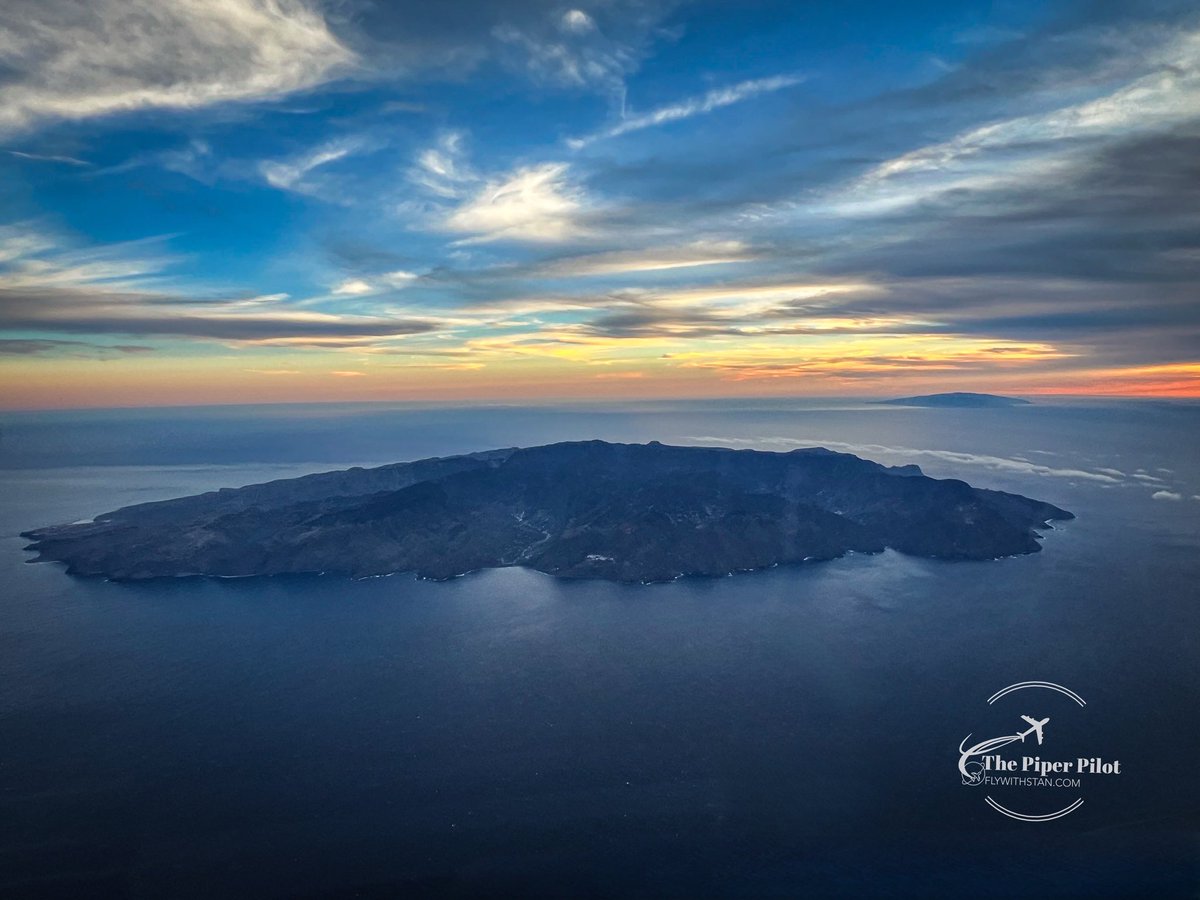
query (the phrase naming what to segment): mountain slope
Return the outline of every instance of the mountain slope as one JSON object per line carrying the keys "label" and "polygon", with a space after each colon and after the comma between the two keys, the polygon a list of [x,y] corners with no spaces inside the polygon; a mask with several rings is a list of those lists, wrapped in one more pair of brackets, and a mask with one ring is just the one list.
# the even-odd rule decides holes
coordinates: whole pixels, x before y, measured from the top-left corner
{"label": "mountain slope", "polygon": [[658,582],[686,574],[713,575],[891,547],[903,553],[945,559],[990,559],[1039,551],[1036,528],[1073,515],[1050,504],[1007,493],[975,489],[961,481],[929,479],[916,466],[891,467],[818,448],[781,453],[715,448],[614,444],[594,441],[505,450],[311,476],[115,510],[87,524],[58,526],[26,532],[39,559],[66,562],[69,573],[131,579],[197,574],[227,576],[337,571],[354,577],[409,570],[428,578],[445,578],[481,568],[519,565],[562,576]]}

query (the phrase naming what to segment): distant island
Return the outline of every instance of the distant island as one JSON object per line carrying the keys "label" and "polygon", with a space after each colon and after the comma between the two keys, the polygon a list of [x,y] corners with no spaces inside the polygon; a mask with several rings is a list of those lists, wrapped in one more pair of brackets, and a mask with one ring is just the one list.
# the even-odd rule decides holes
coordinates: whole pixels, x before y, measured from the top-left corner
{"label": "distant island", "polygon": [[890,405],[950,408],[992,408],[1030,405],[1030,401],[1024,399],[983,393],[959,392],[949,392],[881,400],[875,402]]}
{"label": "distant island", "polygon": [[38,560],[63,561],[71,574],[130,580],[196,575],[228,577],[323,572],[359,577],[404,572],[441,580],[483,568],[524,566],[557,576],[635,582],[665,581],[685,575],[717,575],[890,548],[915,556],[954,560],[985,560],[1039,551],[1037,530],[1073,514],[1046,502],[925,476],[916,465],[891,467],[821,448],[777,452],[589,441],[493,451],[326,473],[121,508],[90,521],[25,531]]}

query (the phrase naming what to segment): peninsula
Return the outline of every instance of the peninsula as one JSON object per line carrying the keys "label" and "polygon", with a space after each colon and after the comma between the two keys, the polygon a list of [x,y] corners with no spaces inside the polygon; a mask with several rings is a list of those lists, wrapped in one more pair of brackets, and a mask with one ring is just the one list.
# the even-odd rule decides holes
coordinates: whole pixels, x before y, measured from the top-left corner
{"label": "peninsula", "polygon": [[524,566],[557,576],[636,582],[666,581],[683,575],[715,575],[892,548],[909,555],[950,560],[987,560],[1039,551],[1038,530],[1073,515],[1047,502],[925,476],[916,465],[891,467],[818,447],[782,453],[720,448],[584,441],[493,451],[326,473],[126,507],[83,522],[25,531],[38,560],[65,562],[68,573],[125,580],[192,575],[225,577],[325,572],[357,577],[403,572],[440,580],[483,568]]}

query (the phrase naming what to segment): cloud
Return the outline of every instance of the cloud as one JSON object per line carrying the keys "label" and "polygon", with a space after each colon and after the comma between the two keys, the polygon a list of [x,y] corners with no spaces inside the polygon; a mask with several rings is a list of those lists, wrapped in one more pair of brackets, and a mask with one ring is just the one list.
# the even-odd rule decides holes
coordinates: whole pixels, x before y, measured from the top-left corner
{"label": "cloud", "polygon": [[331,290],[332,295],[345,296],[363,296],[399,290],[407,286],[420,277],[418,274],[402,270],[397,270],[374,274],[348,278],[334,285]]}
{"label": "cloud", "polygon": [[1090,140],[1124,138],[1157,131],[1168,125],[1195,119],[1200,105],[1200,31],[1185,31],[1142,58],[1143,72],[1117,88],[1087,100],[999,120],[965,130],[947,140],[923,146],[876,165],[849,187],[839,208],[847,214],[896,209],[950,191],[974,190],[1055,179],[1072,172],[1081,145]]}
{"label": "cloud", "polygon": [[0,89],[0,132],[24,130],[44,120],[83,119],[145,109],[194,109],[217,103],[271,98],[318,85],[349,70],[357,56],[332,33],[318,6],[309,0],[180,0],[166,4],[155,0],[91,0],[87,4],[60,0],[9,0],[0,7],[0,28],[8,71]]}
{"label": "cloud", "polygon": [[141,294],[99,294],[94,291],[65,289],[36,291],[16,291],[0,288],[0,331],[46,331],[75,334],[102,335],[168,336],[254,343],[286,342],[317,345],[327,341],[344,346],[374,338],[388,338],[434,331],[437,326],[432,321],[374,316],[344,316],[311,312],[279,311],[251,313],[210,309],[210,303],[167,295]]}
{"label": "cloud", "polygon": [[536,242],[556,242],[578,235],[583,229],[579,218],[584,206],[583,192],[571,183],[567,176],[570,167],[562,163],[545,163],[519,168],[497,179],[488,181],[473,195],[446,216],[443,226],[450,230],[471,235],[470,241],[481,242],[504,240]]}
{"label": "cloud", "polygon": [[577,9],[573,9],[563,13],[560,23],[560,29],[576,34],[584,34],[596,30],[596,25],[593,19],[584,11]]}
{"label": "cloud", "polygon": [[479,182],[479,176],[471,167],[466,158],[465,146],[466,134],[456,129],[441,132],[433,145],[419,152],[413,164],[406,174],[410,182],[440,198],[459,199],[463,197],[467,186]]}
{"label": "cloud", "polygon": [[347,295],[352,296],[372,293],[375,289],[373,285],[366,281],[360,278],[352,278],[343,281],[336,285],[332,289],[332,293],[336,295]]}
{"label": "cloud", "polygon": [[342,159],[363,148],[363,141],[356,139],[341,139],[336,141],[329,142],[313,150],[286,161],[265,161],[260,163],[259,170],[268,184],[279,189],[301,193],[314,193],[316,188],[306,182],[306,177],[315,170]]}
{"label": "cloud", "polygon": [[107,359],[119,356],[153,352],[155,348],[144,345],[108,345],[72,340],[42,339],[0,339],[0,356],[46,356]]}
{"label": "cloud", "polygon": [[[35,332],[82,335],[124,335],[195,338],[237,342],[353,345],[357,343],[429,332],[438,328],[435,320],[385,315],[349,316],[298,308],[288,302],[288,294],[231,297],[183,291],[167,273],[173,259],[146,251],[157,249],[162,242],[150,241],[77,249],[65,239],[25,226],[0,226],[0,332]],[[48,350],[49,345],[21,343],[9,346],[25,353]]]}
{"label": "cloud", "polygon": [[733,105],[763,94],[777,91],[800,84],[804,80],[800,75],[789,74],[744,81],[734,85],[711,90],[702,95],[657,108],[649,112],[625,118],[616,125],[589,136],[567,140],[571,149],[581,149],[595,142],[709,113],[718,109]]}
{"label": "cloud", "polygon": [[154,284],[157,276],[173,261],[163,250],[163,240],[154,238],[88,248],[76,248],[60,236],[42,230],[33,222],[17,225],[0,225],[0,289],[26,290],[96,286],[110,292],[140,289]]}
{"label": "cloud", "polygon": [[[782,332],[694,327],[679,330],[682,337],[732,334],[745,339],[736,347],[674,352],[671,358],[681,367],[715,370],[731,381],[756,381],[784,379],[874,383],[897,375],[924,373],[951,374],[1000,368],[1039,367],[1064,355],[1054,347],[1044,344],[977,340],[953,335],[894,334],[882,329],[867,327],[856,331],[852,323],[824,335],[809,331],[798,332],[798,336],[812,335],[816,339],[802,344],[778,340]],[[656,327],[650,334],[669,336],[672,330]]]}
{"label": "cloud", "polygon": [[1151,499],[1155,500],[1172,501],[1181,501],[1183,498],[1182,494],[1175,492],[1164,490],[1160,490],[1151,494]]}
{"label": "cloud", "polygon": [[465,149],[466,135],[460,131],[445,131],[439,135],[434,145],[419,151],[407,173],[407,180],[431,196],[431,202],[422,207],[409,201],[401,205],[400,212],[412,214],[443,230],[470,235],[459,243],[484,243],[496,241],[556,243],[585,233],[581,218],[587,204],[582,190],[569,177],[570,166],[560,162],[547,162],[523,166],[488,177],[479,174],[470,164]]}
{"label": "cloud", "polygon": [[417,114],[426,112],[427,108],[425,104],[412,101],[405,101],[398,100],[385,102],[379,109],[381,114],[387,114],[406,113]]}
{"label": "cloud", "polygon": [[[151,166],[178,173],[206,185],[212,185],[220,175],[226,174],[233,166],[230,161],[217,158],[210,143],[202,138],[190,138],[185,145],[169,149],[139,153],[117,164],[96,169],[90,174],[96,177],[119,175],[141,167]],[[238,172],[239,178],[246,173]]]}
{"label": "cloud", "polygon": [[925,457],[960,465],[979,466],[1002,472],[1084,480],[1110,484],[1120,483],[1120,479],[1105,474],[1079,469],[1050,467],[1017,459],[956,451],[839,442],[816,438],[766,437],[745,438],[701,436],[687,439],[698,442],[731,445],[775,445],[801,447],[819,446],[843,452],[869,455],[887,455],[915,458]]}
{"label": "cloud", "polygon": [[732,240],[703,240],[681,245],[635,250],[619,250],[552,259],[526,268],[525,273],[553,277],[582,277],[633,274],[745,262],[755,259],[756,253],[742,241]]}
{"label": "cloud", "polygon": [[453,5],[430,3],[353,3],[355,45],[374,69],[403,77],[421,70],[461,83],[472,77],[496,78],[511,73],[544,89],[598,92],[618,104],[627,77],[637,70],[655,42],[677,39],[678,29],[662,28],[662,19],[681,3],[677,0],[605,0],[580,7],[550,0],[455,0]]}
{"label": "cloud", "polygon": [[75,157],[63,155],[47,155],[14,150],[4,150],[9,155],[21,159],[32,161],[57,163],[77,167],[89,167],[93,164]]}
{"label": "cloud", "polygon": [[636,370],[630,371],[610,372],[598,373],[592,377],[597,380],[616,381],[629,380],[639,380],[646,377],[644,372]]}
{"label": "cloud", "polygon": [[[172,191],[170,222],[190,235],[132,245],[83,247],[39,234],[0,234],[0,323],[39,323],[39,333],[8,331],[11,340],[69,338],[94,322],[100,342],[122,332],[269,345],[340,347],[375,353],[419,343],[490,353],[492,358],[557,354],[573,363],[639,355],[646,371],[728,390],[863,387],[904,375],[1041,392],[1066,387],[1149,393],[1199,390],[1200,305],[1195,303],[1200,221],[1200,132],[1194,14],[1163,17],[1172,0],[1147,6],[1111,4],[1034,27],[1018,43],[994,46],[1003,36],[954,52],[955,70],[880,96],[869,82],[850,92],[791,89],[800,76],[788,73],[705,89],[690,41],[632,85],[656,91],[691,83],[678,101],[617,116],[617,104],[652,41],[666,40],[661,3],[614,0],[577,7],[548,0],[411,4],[228,0],[128,1],[116,17],[147,23],[108,42],[128,58],[129,71],[91,63],[66,95],[94,99],[119,82],[185,92],[213,80],[243,86],[263,68],[257,50],[291,40],[289,23],[257,35],[257,22],[306,10],[349,60],[331,65],[302,53],[293,60],[321,82],[345,73],[392,79],[385,91],[328,93],[291,103],[285,127],[276,109],[191,119],[186,137],[143,132],[75,143],[68,137],[4,139],[10,165],[36,192],[64,177],[85,190],[118,188],[94,179],[129,166],[103,167],[136,136],[144,164],[235,189],[207,192],[151,172],[129,179],[135,201]],[[168,247],[213,247],[199,235],[241,202],[246,180],[296,192],[356,202],[354,214],[330,206],[321,220],[293,218],[272,245],[291,258],[263,259],[248,290],[190,283],[174,273],[208,260],[172,260]],[[53,62],[38,40],[91,55],[99,38],[49,32],[2,55],[17,62],[0,77],[0,98],[39,81]],[[710,141],[656,141],[650,128],[728,121],[741,125]],[[33,17],[66,21],[67,0],[13,0]],[[248,92],[210,92],[201,105],[272,95],[273,74]],[[372,124],[392,96],[394,113],[425,103],[431,115]],[[257,48],[221,31],[242,9]],[[566,134],[578,143],[644,136],[573,155],[562,142]],[[70,6],[109,19],[117,0]],[[823,85],[846,73],[844,62],[820,62]],[[47,355],[90,351],[65,345],[9,350]],[[162,110],[172,104],[158,96],[115,108]],[[106,113],[40,112],[28,124]],[[99,169],[59,170],[76,150]],[[526,83],[575,92],[575,103],[530,89]],[[611,120],[595,119],[598,101],[588,91],[612,100]],[[417,91],[416,72],[454,86]],[[785,106],[794,116],[749,115],[761,106]],[[298,246],[324,249],[325,260],[299,259]],[[146,56],[174,61],[146,75]],[[278,295],[278,272],[293,297]]]}
{"label": "cloud", "polygon": [[575,9],[562,13],[547,23],[530,23],[524,28],[506,22],[496,26],[491,33],[499,44],[500,57],[512,69],[522,72],[537,84],[597,90],[615,99],[624,95],[624,79],[637,68],[641,55],[638,43],[609,38],[593,18],[583,11]]}
{"label": "cloud", "polygon": [[974,35],[985,39],[972,42],[993,46],[971,48],[971,54],[951,75],[890,97],[922,105],[937,106],[950,113],[957,107],[968,109],[980,105],[1012,108],[1013,101],[1033,96],[1086,94],[1143,73],[1147,61],[1157,58],[1174,39],[1196,24],[1195,5],[1187,0],[1157,0],[1153,3],[1133,4],[1114,2],[1063,6],[1041,20],[1038,25],[1021,31],[986,26]]}
{"label": "cloud", "polygon": [[[628,286],[592,293],[564,293],[552,290],[537,294],[500,295],[497,288],[506,274],[521,278],[527,275],[561,277],[646,272],[683,267],[674,253],[685,249],[680,247],[583,255],[533,263],[526,267],[500,268],[473,273],[465,283],[454,282],[462,310],[485,310],[532,311],[558,309],[633,311],[681,316],[693,314],[762,328],[772,321],[791,331],[798,328],[801,316],[815,330],[836,329],[838,323],[849,323],[850,315],[834,308],[842,298],[852,300],[871,295],[877,289],[869,283],[835,280],[822,282],[761,280],[678,284],[656,288]],[[485,289],[479,302],[468,302],[460,295],[480,281]],[[716,251],[713,246],[690,247],[685,251],[708,259]],[[860,328],[868,316],[852,314]],[[724,253],[738,253],[734,246],[726,246]],[[808,304],[803,308],[788,304]],[[877,316],[874,324],[883,324]]]}
{"label": "cloud", "polygon": [[59,243],[54,237],[41,231],[33,223],[25,223],[21,225],[0,225],[0,266],[5,267],[4,273],[5,277],[14,269],[19,267],[27,260],[58,249]]}

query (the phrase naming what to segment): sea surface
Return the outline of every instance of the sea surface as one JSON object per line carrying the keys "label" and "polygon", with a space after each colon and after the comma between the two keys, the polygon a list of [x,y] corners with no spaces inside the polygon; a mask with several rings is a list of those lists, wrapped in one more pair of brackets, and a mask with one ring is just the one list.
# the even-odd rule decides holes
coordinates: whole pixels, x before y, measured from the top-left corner
{"label": "sea surface", "polygon": [[[481,896],[662,897],[1195,897],[1200,890],[1200,404],[1055,400],[1017,409],[909,409],[830,400],[612,404],[570,407],[289,406],[0,414],[0,896],[184,898]],[[318,471],[499,447],[593,438],[786,450],[814,444],[1051,501],[1078,515],[1046,533],[1041,554],[982,563],[943,563],[886,552],[728,577],[645,586],[563,581],[522,569],[491,570],[436,584],[401,575],[357,581],[332,576],[116,583],[68,577],[57,564],[30,564],[20,530],[83,519],[123,505]],[[1120,773],[1081,777],[1079,786],[992,789],[1012,809],[1046,814],[1082,797],[1084,805],[1055,821],[1019,822],[996,811],[958,774],[959,746],[1021,724],[1017,714],[1050,716],[1040,757],[1120,760]],[[1063,684],[1087,702],[1085,708],[1047,689],[1027,689],[989,706],[993,693],[1026,680]]]}

